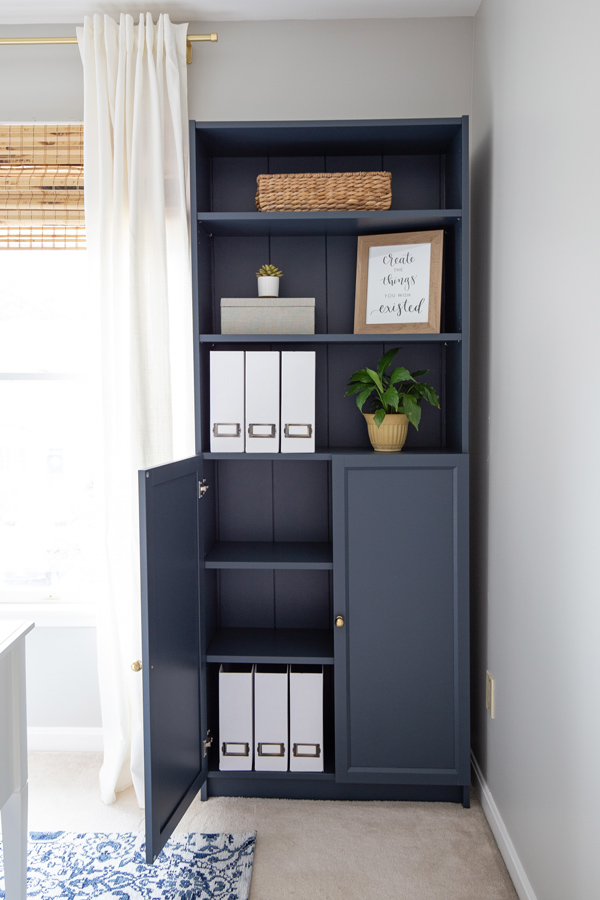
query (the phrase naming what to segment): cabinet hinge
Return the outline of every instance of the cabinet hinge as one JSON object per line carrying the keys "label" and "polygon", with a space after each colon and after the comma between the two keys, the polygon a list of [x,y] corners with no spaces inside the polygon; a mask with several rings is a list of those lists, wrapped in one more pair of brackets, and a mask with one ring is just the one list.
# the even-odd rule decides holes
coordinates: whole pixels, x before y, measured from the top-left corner
{"label": "cabinet hinge", "polygon": [[201,479],[203,480],[199,482],[199,499],[201,499],[205,495],[209,488],[209,486],[206,481],[206,479]]}
{"label": "cabinet hinge", "polygon": [[208,754],[208,750],[212,745],[213,741],[213,737],[208,729],[206,738],[203,742],[204,753],[203,754],[205,758]]}

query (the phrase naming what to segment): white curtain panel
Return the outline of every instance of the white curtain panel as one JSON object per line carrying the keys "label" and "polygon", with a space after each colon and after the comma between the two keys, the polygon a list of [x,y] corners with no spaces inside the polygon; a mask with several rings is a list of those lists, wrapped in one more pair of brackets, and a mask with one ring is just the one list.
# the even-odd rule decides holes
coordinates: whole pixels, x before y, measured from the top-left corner
{"label": "white curtain panel", "polygon": [[87,246],[92,268],[92,289],[97,289],[101,346],[98,444],[102,503],[102,545],[105,564],[98,568],[102,596],[98,617],[98,657],[105,755],[100,773],[101,797],[112,804],[118,792],[133,784],[140,807],[144,805],[143,772],[142,675],[132,672],[131,663],[141,657],[141,622],[137,470],[193,454],[193,359],[188,187],[188,128],[186,52],[187,25],[174,25],[162,14],[155,25],[149,13],[136,24],[131,16],[121,14],[119,24],[106,15],[87,16],[77,33],[84,71],[84,157]]}

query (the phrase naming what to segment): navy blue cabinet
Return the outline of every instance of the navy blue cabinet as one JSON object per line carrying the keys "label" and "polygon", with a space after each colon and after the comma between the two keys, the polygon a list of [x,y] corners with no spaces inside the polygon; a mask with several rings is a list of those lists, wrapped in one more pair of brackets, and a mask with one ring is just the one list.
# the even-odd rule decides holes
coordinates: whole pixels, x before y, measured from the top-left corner
{"label": "navy blue cabinet", "polygon": [[[195,793],[276,797],[452,800],[467,803],[469,782],[467,521],[468,411],[468,121],[461,119],[253,123],[190,123],[197,456],[141,474],[145,734],[148,860],[154,859]],[[324,667],[324,771],[319,773],[220,772],[218,761],[218,668],[223,663],[317,664]],[[314,349],[317,368],[316,427],[317,451],[313,454],[210,453],[209,425],[209,354],[211,349]],[[353,335],[357,236],[434,229],[444,230],[441,334]],[[373,453],[362,417],[344,391],[351,372],[377,361],[390,347],[399,347],[398,362],[410,369],[428,369],[442,409],[424,408],[419,432],[412,429],[402,454]],[[258,174],[380,170],[392,171],[392,208],[386,211],[258,213],[254,205]],[[315,296],[315,335],[221,335],[220,298],[256,296],[256,269],[268,261],[282,268],[281,297]]]}

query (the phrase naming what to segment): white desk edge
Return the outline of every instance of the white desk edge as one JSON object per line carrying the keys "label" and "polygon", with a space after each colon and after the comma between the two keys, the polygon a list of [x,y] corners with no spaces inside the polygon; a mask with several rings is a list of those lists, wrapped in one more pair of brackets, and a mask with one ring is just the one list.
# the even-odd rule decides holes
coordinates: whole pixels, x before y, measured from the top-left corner
{"label": "white desk edge", "polygon": [[31,631],[34,627],[34,621],[10,620],[0,621],[0,658],[7,653],[14,642]]}

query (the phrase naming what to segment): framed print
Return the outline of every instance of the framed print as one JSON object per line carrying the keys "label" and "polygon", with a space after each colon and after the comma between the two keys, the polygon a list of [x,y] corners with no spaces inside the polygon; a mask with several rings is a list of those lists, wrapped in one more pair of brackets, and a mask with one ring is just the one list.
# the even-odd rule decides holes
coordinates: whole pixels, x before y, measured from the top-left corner
{"label": "framed print", "polygon": [[442,272],[443,230],[362,236],[358,240],[354,334],[382,333],[440,333]]}

